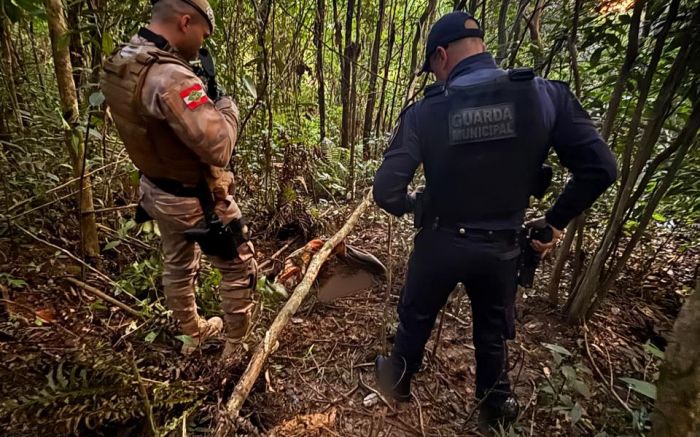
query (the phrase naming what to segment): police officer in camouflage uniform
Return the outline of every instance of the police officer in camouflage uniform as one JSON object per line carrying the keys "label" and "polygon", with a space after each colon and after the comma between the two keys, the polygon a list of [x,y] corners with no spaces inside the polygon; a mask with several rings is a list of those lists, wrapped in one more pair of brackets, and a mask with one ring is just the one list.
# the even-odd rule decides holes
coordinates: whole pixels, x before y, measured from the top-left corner
{"label": "police officer in camouflage uniform", "polygon": [[[424,349],[438,313],[457,283],[464,283],[471,301],[476,362],[476,396],[480,403],[479,427],[482,431],[512,424],[519,410],[508,380],[506,340],[515,338],[514,305],[516,293],[517,259],[520,252],[517,235],[523,224],[525,210],[539,178],[539,171],[552,146],[561,163],[571,171],[572,177],[545,216],[531,225],[551,228],[554,238],[551,243],[531,242],[535,250],[543,253],[552,247],[569,221],[590,206],[616,178],[616,164],[612,154],[587,114],[565,84],[536,77],[530,69],[506,71],[499,68],[485,48],[479,23],[467,12],[453,12],[438,19],[429,33],[423,71],[434,73],[439,82],[427,88],[424,98],[403,111],[374,182],[374,199],[380,207],[397,216],[421,210],[420,224],[398,308],[400,322],[391,355],[377,357],[376,369],[380,387],[400,402],[410,400],[410,381],[421,365]],[[406,192],[416,170],[422,163],[427,185],[423,194]]]}
{"label": "police officer in camouflage uniform", "polygon": [[[233,198],[233,175],[225,170],[236,144],[239,126],[239,111],[229,96],[210,98],[201,80],[194,74],[190,61],[196,60],[203,42],[214,30],[214,16],[207,0],[157,0],[153,6],[151,22],[106,61],[101,86],[115,123],[129,155],[142,174],[140,185],[140,206],[159,224],[164,258],[163,286],[167,304],[180,324],[182,331],[193,339],[193,344],[184,344],[182,350],[186,354],[191,353],[207,338],[219,335],[224,325],[219,316],[206,320],[199,317],[195,300],[195,284],[201,256],[201,248],[183,233],[203,222],[203,196],[221,222],[246,230],[241,221],[241,212]],[[211,255],[212,264],[222,273],[220,292],[226,325],[226,345],[223,356],[230,355],[239,339],[246,334],[253,305],[252,294],[256,280],[256,266],[253,247],[249,241],[237,246],[237,255],[231,259]]]}

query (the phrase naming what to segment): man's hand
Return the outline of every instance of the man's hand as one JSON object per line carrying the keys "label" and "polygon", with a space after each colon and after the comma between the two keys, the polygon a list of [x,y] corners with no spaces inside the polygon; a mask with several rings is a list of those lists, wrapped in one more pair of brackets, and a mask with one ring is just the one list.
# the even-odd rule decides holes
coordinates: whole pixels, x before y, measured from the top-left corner
{"label": "man's hand", "polygon": [[563,231],[556,228],[547,223],[544,217],[532,220],[526,223],[526,227],[527,226],[535,228],[540,228],[550,227],[552,231],[552,240],[546,243],[535,239],[531,239],[531,246],[535,251],[539,252],[541,256],[546,255],[555,246],[562,235]]}

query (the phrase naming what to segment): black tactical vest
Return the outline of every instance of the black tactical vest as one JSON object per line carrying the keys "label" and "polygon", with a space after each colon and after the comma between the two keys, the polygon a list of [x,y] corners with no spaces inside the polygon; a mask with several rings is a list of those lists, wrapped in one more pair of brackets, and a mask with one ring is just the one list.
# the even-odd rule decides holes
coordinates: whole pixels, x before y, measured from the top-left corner
{"label": "black tactical vest", "polygon": [[532,74],[519,74],[509,73],[489,81],[462,87],[448,85],[443,92],[433,93],[420,102],[420,128],[421,150],[430,200],[426,218],[433,221],[437,216],[441,225],[504,218],[526,208],[536,183],[540,168],[548,153],[548,133],[544,125],[540,101]]}

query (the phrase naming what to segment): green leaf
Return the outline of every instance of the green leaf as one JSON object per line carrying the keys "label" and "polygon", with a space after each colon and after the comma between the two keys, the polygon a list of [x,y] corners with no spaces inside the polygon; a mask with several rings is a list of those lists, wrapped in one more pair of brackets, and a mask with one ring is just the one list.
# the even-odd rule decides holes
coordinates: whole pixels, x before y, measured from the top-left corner
{"label": "green leaf", "polygon": [[652,216],[653,220],[657,221],[658,222],[662,222],[662,223],[667,221],[667,218],[661,214],[659,213],[654,213]]}
{"label": "green leaf", "polygon": [[619,379],[628,384],[629,388],[651,399],[656,400],[656,386],[653,384],[646,381],[640,380],[633,378],[623,377]]}
{"label": "green leaf", "polygon": [[102,42],[102,50],[103,54],[107,55],[112,53],[115,49],[115,45],[112,37],[109,33],[105,32],[103,35]]}
{"label": "green leaf", "polygon": [[570,381],[575,380],[576,376],[576,372],[574,368],[570,366],[566,365],[561,368],[561,371],[568,381],[569,379]]}
{"label": "green leaf", "polygon": [[659,349],[653,344],[648,341],[644,345],[644,350],[654,356],[662,360],[666,357],[665,356],[664,352]]}
{"label": "green leaf", "polygon": [[102,104],[105,100],[105,98],[104,94],[100,91],[96,91],[89,96],[89,101],[90,105],[94,107],[98,107],[102,105]]}
{"label": "green leaf", "polygon": [[561,346],[553,344],[546,343],[542,343],[543,346],[552,351],[561,354],[561,355],[572,356],[572,353],[565,348]]}
{"label": "green leaf", "polygon": [[575,425],[581,418],[582,416],[582,409],[579,403],[577,403],[579,402],[575,403],[570,412],[571,423]]}
{"label": "green leaf", "polygon": [[119,240],[115,240],[107,243],[104,248],[105,251],[114,249],[121,244],[121,241]]}
{"label": "green leaf", "polygon": [[251,78],[247,75],[243,77],[243,83],[246,89],[253,98],[256,99],[258,97],[256,88],[252,78]]}
{"label": "green leaf", "polygon": [[156,331],[152,331],[147,334],[144,339],[145,342],[152,343],[156,338],[158,334],[158,332]]}
{"label": "green leaf", "polygon": [[573,382],[573,386],[574,390],[583,396],[587,399],[591,397],[591,393],[586,383],[581,380],[576,380]]}
{"label": "green leaf", "polygon": [[195,344],[194,340],[191,336],[187,335],[181,335],[174,337],[177,339],[187,346],[195,346]]}

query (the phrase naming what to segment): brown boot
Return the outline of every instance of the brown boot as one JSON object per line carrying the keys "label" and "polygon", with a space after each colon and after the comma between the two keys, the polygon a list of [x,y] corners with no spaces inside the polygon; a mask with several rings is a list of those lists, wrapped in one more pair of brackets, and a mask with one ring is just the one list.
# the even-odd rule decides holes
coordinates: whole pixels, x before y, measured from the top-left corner
{"label": "brown boot", "polygon": [[198,321],[198,332],[190,334],[186,334],[192,336],[192,344],[183,344],[181,351],[183,355],[189,355],[197,349],[209,338],[214,337],[220,334],[223,328],[223,320],[219,317],[213,317],[205,321],[206,320],[200,318]]}

